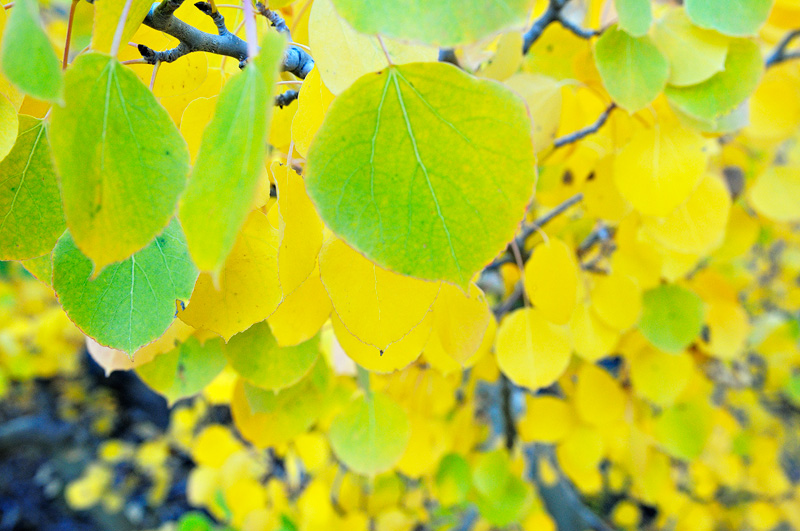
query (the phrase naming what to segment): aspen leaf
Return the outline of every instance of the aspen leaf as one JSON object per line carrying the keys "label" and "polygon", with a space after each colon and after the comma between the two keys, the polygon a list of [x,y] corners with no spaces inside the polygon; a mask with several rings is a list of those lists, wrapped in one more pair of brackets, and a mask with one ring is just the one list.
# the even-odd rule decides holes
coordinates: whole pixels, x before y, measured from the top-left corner
{"label": "aspen leaf", "polygon": [[12,102],[0,92],[0,161],[2,161],[9,153],[16,142],[18,136],[19,125],[20,119],[17,114],[17,111]]}
{"label": "aspen leaf", "polygon": [[700,181],[705,171],[708,155],[703,151],[704,141],[700,135],[690,130],[671,124],[662,124],[657,128],[637,132],[631,141],[622,148],[614,162],[614,181],[621,194],[635,209],[644,214],[655,216],[665,216],[686,200]]}
{"label": "aspen leaf", "polygon": [[456,453],[450,453],[442,458],[435,476],[435,482],[437,489],[437,499],[446,507],[459,504],[465,501],[471,487],[471,473],[469,465],[464,457]]}
{"label": "aspen leaf", "polygon": [[402,456],[410,438],[410,423],[407,415],[403,408],[382,393],[371,393],[368,397],[360,396],[354,399],[332,422],[329,433],[331,447],[338,458],[349,468],[358,474],[373,475],[391,469]]}
{"label": "aspen leaf", "polygon": [[391,37],[444,47],[471,43],[507,28],[521,29],[526,22],[531,5],[531,0],[463,0],[456,9],[448,0],[388,0],[377,5],[365,0],[333,0],[336,11],[360,33],[371,34],[379,33]]}
{"label": "aspen leaf", "polygon": [[348,357],[369,371],[381,373],[387,373],[403,369],[419,357],[429,338],[432,330],[433,318],[429,316],[396,341],[390,343],[382,350],[370,344],[364,342],[350,332],[335,313],[331,318],[336,338]]}
{"label": "aspen leaf", "polygon": [[617,330],[625,330],[635,325],[639,321],[642,305],[641,299],[642,293],[635,281],[629,277],[613,271],[611,275],[596,277],[591,294],[592,308],[604,323]]}
{"label": "aspen leaf", "polygon": [[601,426],[609,424],[622,418],[627,401],[626,397],[619,385],[608,372],[593,364],[584,363],[577,374],[578,382],[575,388],[574,401],[576,411],[581,419],[588,425]]}
{"label": "aspen leaf", "polygon": [[769,141],[780,141],[793,135],[800,126],[800,99],[795,97],[797,89],[800,84],[800,71],[787,68],[769,68],[747,103],[750,119],[744,130],[745,134],[751,138]]}
{"label": "aspen leaf", "polygon": [[522,48],[523,50],[523,35],[515,31],[502,34],[498,39],[494,56],[475,74],[481,77],[502,81],[509,78],[518,71],[523,59]]}
{"label": "aspen leaf", "polygon": [[87,53],[78,57],[67,72],[65,83],[65,107],[53,108],[49,138],[60,179],[64,213],[69,230],[76,244],[93,262],[95,275],[111,263],[126,259],[145,246],[166,227],[174,213],[178,197],[185,187],[189,159],[186,145],[164,109],[157,102],[146,86],[116,60],[97,53]]}
{"label": "aspen leaf", "polygon": [[648,36],[634,37],[615,26],[605,31],[598,40],[595,46],[595,61],[604,85],[612,99],[621,107],[630,112],[638,111],[651,103],[665,87],[669,73],[669,63]]}
{"label": "aspen leaf", "polygon": [[551,444],[559,442],[571,431],[576,421],[574,412],[569,403],[562,399],[548,395],[536,396],[526,395],[526,411],[518,425],[519,433],[522,440],[526,442],[542,442]]}
{"label": "aspen leaf", "polygon": [[644,292],[642,299],[643,310],[639,328],[643,335],[656,347],[667,352],[680,352],[690,344],[699,334],[701,330],[705,313],[705,309],[702,299],[695,293],[685,288],[673,284],[665,285]]}
{"label": "aspen leaf", "polygon": [[195,337],[191,337],[168,352],[157,355],[152,361],[136,368],[137,373],[147,385],[166,397],[171,404],[182,398],[197,394],[210,383],[224,369],[226,362],[223,352],[224,342],[219,338],[210,338],[202,342]]}
{"label": "aspen leaf", "polygon": [[248,216],[266,155],[266,142],[273,105],[274,85],[286,40],[275,32],[268,32],[261,44],[260,53],[253,63],[228,81],[220,93],[213,118],[205,131],[192,174],[180,204],[179,216],[185,231],[193,259],[201,270],[218,274],[234,244],[238,233]]}
{"label": "aspen leaf", "polygon": [[654,435],[664,448],[666,452],[676,458],[688,461],[695,459],[700,455],[713,428],[712,410],[709,405],[696,402],[677,403],[666,410],[656,419],[654,427]]}
{"label": "aspen leaf", "polygon": [[114,264],[92,279],[92,263],[77,247],[70,233],[65,233],[57,243],[53,253],[53,287],[66,313],[79,328],[102,345],[122,350],[129,354],[162,335],[175,318],[176,300],[187,300],[198,274],[188,255],[184,238],[177,221],[173,221],[162,234],[156,237],[149,245],[126,260]]}
{"label": "aspen leaf", "polygon": [[[381,44],[376,35],[364,35],[354,30],[347,21],[339,16],[331,0],[318,0],[312,5],[309,21],[309,44],[314,54],[315,68],[327,88],[334,94],[339,94],[349,87],[359,78],[366,74],[384,69],[389,65]],[[437,47],[415,45],[384,37],[383,43],[393,64],[436,61],[438,57]],[[367,8],[374,10],[375,6]]]}
{"label": "aspen leaf", "polygon": [[281,284],[284,294],[290,294],[303,283],[316,266],[318,256],[323,240],[323,225],[306,192],[304,180],[292,169],[273,161],[271,171],[276,181],[278,194],[278,209],[280,217],[279,227],[280,245],[278,252],[278,270]]}
{"label": "aspen leaf", "polygon": [[[95,4],[94,25],[92,33],[91,49],[106,54],[110,53],[115,34],[127,0],[100,0]],[[149,0],[131,0],[120,38],[120,43],[124,46],[131,38],[142,23],[152,4]]]}
{"label": "aspen leaf", "polygon": [[687,0],[685,8],[689,17],[699,26],[716,30],[722,33],[735,36],[743,36],[754,35],[767,19],[773,4],[773,0]]}
{"label": "aspen leaf", "polygon": [[520,95],[525,101],[530,111],[534,149],[538,153],[551,146],[556,136],[559,126],[562,105],[561,82],[553,78],[543,75],[523,72],[514,75],[505,81],[506,85]]}
{"label": "aspen leaf", "polygon": [[652,348],[646,348],[644,351],[632,357],[630,361],[630,378],[636,393],[654,404],[662,407],[671,405],[681,394],[688,385],[693,372],[693,363],[691,358],[686,352],[668,353]]}
{"label": "aspen leaf", "polygon": [[225,349],[225,354],[233,368],[246,380],[251,384],[266,389],[276,391],[292,386],[301,380],[314,366],[319,355],[319,341],[318,337],[291,347],[280,347],[271,332],[267,322],[263,321],[252,326],[247,330],[234,336],[228,343]]}
{"label": "aspen leaf", "polygon": [[575,353],[586,361],[593,362],[609,355],[619,339],[619,331],[607,325],[586,304],[578,304],[573,313],[569,324]]}
{"label": "aspen leaf", "polygon": [[447,437],[443,423],[424,414],[416,414],[409,417],[411,429],[409,441],[405,451],[397,464],[397,470],[410,478],[420,479],[429,475],[441,457],[448,450]]}
{"label": "aspen leaf", "polygon": [[[405,275],[434,280],[447,280],[466,288],[471,276],[499,253],[515,233],[534,186],[534,159],[530,136],[530,124],[523,102],[496,82],[473,79],[450,64],[428,63],[392,67],[376,75],[363,77],[333,102],[308,154],[306,183],[308,191],[327,227],[377,264]],[[499,152],[504,154],[502,177],[493,162]]]}
{"label": "aspen leaf", "polygon": [[713,355],[722,359],[732,360],[743,353],[750,330],[749,316],[738,302],[721,299],[709,300],[705,321],[709,331],[709,341],[703,345]]}
{"label": "aspen leaf", "polygon": [[749,201],[757,213],[770,219],[781,222],[792,222],[800,219],[800,209],[797,204],[796,199],[800,193],[800,167],[788,166],[772,166],[759,176],[749,191]]}
{"label": "aspen leaf", "polygon": [[460,363],[464,363],[477,352],[481,345],[493,316],[481,290],[474,284],[470,284],[468,297],[457,287],[443,283],[433,307],[433,329],[441,346],[448,355]]}
{"label": "aspen leaf", "polygon": [[20,261],[21,265],[37,279],[52,288],[52,250],[51,252],[36,258]]}
{"label": "aspen leaf", "polygon": [[29,259],[49,253],[66,227],[61,205],[61,197],[51,155],[45,122],[22,115],[19,121],[17,139],[10,152],[0,163],[0,175],[4,176],[0,188],[0,259]]}
{"label": "aspen leaf", "polygon": [[39,4],[37,0],[20,0],[14,7],[5,25],[0,53],[0,65],[5,76],[25,93],[42,100],[52,101],[61,100],[64,83],[60,63],[44,30],[39,19]]}
{"label": "aspen leaf", "polygon": [[180,131],[187,143],[192,163],[196,161],[197,156],[201,143],[203,132],[213,116],[217,100],[217,96],[207,98],[205,97],[200,97],[189,103],[183,113],[180,123]]}
{"label": "aspen leaf", "polygon": [[298,107],[293,119],[291,127],[291,135],[297,151],[304,158],[307,154],[312,140],[322,123],[323,119],[334,96],[326,86],[322,83],[320,74],[319,57],[314,69],[304,79],[298,95]]}
{"label": "aspen leaf", "polygon": [[668,83],[675,86],[683,86],[692,85],[705,81],[715,74],[724,70],[726,57],[728,52],[729,40],[715,32],[700,28],[692,23],[684,9],[671,9],[655,24],[653,36],[656,45],[669,62],[670,68]]}
{"label": "aspen leaf", "polygon": [[571,357],[571,350],[569,336],[566,329],[555,325],[546,320],[539,310],[528,308],[514,311],[501,322],[497,335],[495,349],[498,366],[516,384],[534,390],[551,385],[562,375],[567,368]]}
{"label": "aspen leaf", "polygon": [[441,374],[446,375],[463,370],[474,366],[485,356],[491,352],[498,325],[493,317],[489,320],[486,330],[476,351],[468,358],[462,361],[457,360],[447,352],[443,346],[438,334],[434,333],[431,334],[425,346],[423,355],[424,361]]}
{"label": "aspen leaf", "polygon": [[278,231],[271,226],[266,216],[259,211],[251,211],[219,275],[219,290],[215,285],[210,273],[202,273],[197,282],[188,305],[179,315],[180,319],[196,328],[211,330],[219,334],[227,341],[234,335],[245,330],[255,323],[262,321],[274,313],[283,297],[278,275]]}
{"label": "aspen leaf", "polygon": [[701,83],[683,87],[670,86],[664,91],[671,104],[683,113],[701,120],[713,120],[731,112],[756,90],[764,68],[759,47],[755,42],[745,39],[735,39],[730,42],[724,69]]}
{"label": "aspen leaf", "polygon": [[634,37],[641,37],[646,35],[652,22],[652,14],[650,0],[614,0],[614,4],[617,10],[619,27],[629,34]]}
{"label": "aspen leaf", "polygon": [[338,239],[331,239],[324,244],[319,259],[320,276],[333,304],[334,309],[345,328],[362,342],[384,351],[391,344],[401,339],[424,319],[429,312],[439,290],[439,283],[427,282],[396,274],[375,265]]}
{"label": "aspen leaf", "polygon": [[669,249],[683,253],[705,254],[722,243],[731,206],[730,194],[725,184],[717,177],[707,174],[685,202],[664,218],[655,218],[647,219],[644,224],[645,230],[657,241]]}
{"label": "aspen leaf", "polygon": [[540,310],[544,317],[555,324],[562,325],[569,321],[576,304],[579,277],[577,264],[572,249],[560,239],[552,238],[536,247],[525,265],[523,281],[525,289],[531,303]]}
{"label": "aspen leaf", "polygon": [[284,346],[291,346],[308,340],[316,334],[327,320],[332,310],[330,299],[320,279],[319,272],[316,267],[302,284],[285,297],[274,313],[267,320],[269,326],[279,345]]}

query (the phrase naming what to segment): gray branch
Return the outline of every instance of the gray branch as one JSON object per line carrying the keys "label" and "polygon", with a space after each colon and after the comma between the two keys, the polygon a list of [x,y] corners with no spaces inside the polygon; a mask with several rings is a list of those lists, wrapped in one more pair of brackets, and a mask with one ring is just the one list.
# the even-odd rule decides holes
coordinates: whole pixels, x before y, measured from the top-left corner
{"label": "gray branch", "polygon": [[786,34],[782,40],[778,44],[776,48],[766,60],[766,68],[792,59],[796,59],[800,58],[800,50],[787,52],[788,47],[792,41],[800,37],[800,27]]}
{"label": "gray branch", "polygon": [[[203,2],[195,3],[196,7],[212,18],[218,29],[217,35],[207,33],[187,24],[173,15],[175,11],[185,0],[164,0],[153,5],[144,20],[145,25],[176,38],[180,43],[175,49],[164,51],[155,51],[140,44],[139,49],[145,61],[151,64],[158,62],[172,62],[189,53],[201,51],[236,58],[242,66],[247,59],[247,43],[226,28],[223,16],[218,12],[213,12],[210,4]],[[285,52],[282,70],[292,73],[300,78],[305,78],[314,66],[314,61],[307,52],[296,46],[290,46]]]}
{"label": "gray branch", "polygon": [[588,136],[597,132],[605,124],[611,113],[618,106],[612,102],[593,124],[569,134],[559,138],[554,141],[554,147],[559,148],[565,145],[576,142]]}
{"label": "gray branch", "polygon": [[536,20],[528,31],[524,34],[523,49],[523,54],[527,54],[532,46],[541,36],[550,24],[557,22],[565,28],[581,38],[587,39],[601,34],[603,30],[594,30],[581,28],[565,18],[562,11],[570,0],[550,0],[547,8],[541,17]]}

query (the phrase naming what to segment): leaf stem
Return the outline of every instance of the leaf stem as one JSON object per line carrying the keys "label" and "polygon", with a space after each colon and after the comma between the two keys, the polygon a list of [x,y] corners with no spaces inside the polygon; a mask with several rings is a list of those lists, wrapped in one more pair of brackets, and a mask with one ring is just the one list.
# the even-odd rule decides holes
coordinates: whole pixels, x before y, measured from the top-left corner
{"label": "leaf stem", "polygon": [[383,51],[388,64],[388,66],[393,66],[394,63],[392,61],[390,57],[387,49],[380,35],[376,33],[376,37],[380,44]]}
{"label": "leaf stem", "polygon": [[356,363],[357,375],[357,380],[359,387],[364,393],[367,400],[371,400],[372,393],[370,387],[370,374],[371,373]]}
{"label": "leaf stem", "polygon": [[4,10],[8,10],[12,8],[14,6],[15,2],[11,2],[9,3],[4,5]]}
{"label": "leaf stem", "polygon": [[154,65],[149,87],[149,88],[152,92],[154,87],[156,76],[162,63],[158,60]]}
{"label": "leaf stem", "polygon": [[244,21],[247,46],[247,59],[249,60],[256,56],[258,51],[257,44],[257,30],[254,9],[251,0],[243,0]]}
{"label": "leaf stem", "polygon": [[110,51],[110,55],[113,57],[117,56],[121,42],[122,36],[132,2],[132,0],[126,0],[122,10],[113,39]]}
{"label": "leaf stem", "polygon": [[74,16],[77,4],[79,0],[73,0],[69,11],[67,28],[65,42],[63,58],[62,65],[62,70],[65,70],[67,68],[70,48],[71,38]]}

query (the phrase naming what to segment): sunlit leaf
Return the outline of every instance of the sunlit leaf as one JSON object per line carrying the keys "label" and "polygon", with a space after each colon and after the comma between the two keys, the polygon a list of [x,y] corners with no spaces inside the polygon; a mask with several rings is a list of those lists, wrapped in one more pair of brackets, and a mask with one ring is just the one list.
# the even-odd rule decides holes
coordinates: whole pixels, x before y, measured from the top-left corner
{"label": "sunlit leaf", "polygon": [[619,17],[618,26],[632,36],[637,37],[644,36],[648,32],[652,19],[650,0],[615,0],[614,3]]}
{"label": "sunlit leaf", "polygon": [[767,19],[774,0],[687,0],[685,8],[688,15],[699,26],[716,30],[722,33],[737,36],[754,35]]}
{"label": "sunlit leaf", "polygon": [[671,284],[666,284],[643,293],[643,310],[639,327],[643,335],[656,347],[667,352],[680,352],[698,337],[702,327],[705,314],[705,309],[702,299],[695,293],[685,288]]}

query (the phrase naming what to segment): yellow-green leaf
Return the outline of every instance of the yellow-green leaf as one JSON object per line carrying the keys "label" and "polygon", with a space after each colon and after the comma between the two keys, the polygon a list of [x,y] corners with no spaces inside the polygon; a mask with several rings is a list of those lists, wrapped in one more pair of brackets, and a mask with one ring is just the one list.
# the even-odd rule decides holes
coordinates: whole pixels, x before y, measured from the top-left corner
{"label": "yellow-green leaf", "polygon": [[0,184],[0,259],[7,260],[12,259],[17,260],[30,259],[49,253],[66,227],[62,210],[60,193],[48,141],[45,122],[24,115],[20,117],[17,140],[8,156],[0,162],[0,174],[3,180]]}
{"label": "yellow-green leaf", "polygon": [[722,33],[735,36],[742,36],[755,35],[760,27],[765,23],[769,15],[774,0],[686,0],[685,8],[690,18],[699,26],[716,30]]}
{"label": "yellow-green leaf", "polygon": [[705,314],[705,307],[702,300],[696,293],[677,285],[666,284],[643,293],[643,309],[639,327],[643,335],[656,347],[667,352],[680,352],[699,336],[702,327]]}
{"label": "yellow-green leaf", "polygon": [[94,264],[96,274],[109,264],[125,259],[145,246],[166,227],[174,213],[178,197],[185,186],[189,159],[186,144],[165,110],[157,102],[147,87],[127,68],[105,55],[89,53],[80,56],[67,72],[65,94],[66,106],[53,108],[50,139],[60,179],[65,218],[75,243]]}
{"label": "yellow-green leaf", "polygon": [[191,254],[200,269],[217,274],[223,265],[251,208],[259,177],[264,168],[270,119],[273,106],[274,82],[281,60],[286,39],[274,32],[268,32],[262,43],[260,53],[253,64],[231,78],[223,88],[218,99],[214,115],[204,134],[195,165],[185,193],[181,200],[179,215],[185,230]]}
{"label": "yellow-green leaf", "polygon": [[175,318],[176,300],[187,300],[198,274],[189,257],[184,237],[177,221],[173,221],[162,234],[156,237],[149,245],[126,260],[112,265],[92,279],[92,263],[77,247],[70,233],[66,233],[57,243],[53,255],[53,286],[66,313],[84,332],[102,345],[122,350],[129,354],[162,335]]}
{"label": "yellow-green leaf", "polygon": [[[308,154],[306,186],[325,223],[350,245],[381,266],[413,277],[451,281],[465,288],[473,275],[503,249],[516,231],[533,189],[535,164],[528,116],[522,100],[496,82],[474,79],[452,65],[441,63],[403,65],[360,79],[333,102]],[[495,162],[501,154],[504,162],[501,170]]]}
{"label": "yellow-green leaf", "polygon": [[0,53],[0,62],[3,72],[10,81],[24,92],[39,99],[53,101],[62,99],[63,79],[60,62],[56,55],[39,19],[39,8],[37,0],[20,0],[14,5],[4,31]]}
{"label": "yellow-green leaf", "polygon": [[648,32],[652,19],[652,14],[650,0],[613,0],[618,14],[618,21],[619,27],[634,37],[642,37]]}

